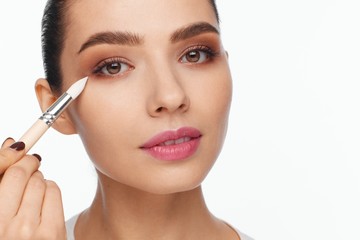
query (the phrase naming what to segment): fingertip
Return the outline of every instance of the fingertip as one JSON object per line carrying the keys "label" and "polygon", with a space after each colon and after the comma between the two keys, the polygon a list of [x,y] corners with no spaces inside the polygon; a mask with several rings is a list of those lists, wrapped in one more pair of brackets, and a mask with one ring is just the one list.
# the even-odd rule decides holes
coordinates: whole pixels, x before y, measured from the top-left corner
{"label": "fingertip", "polygon": [[6,139],[5,139],[1,146],[1,148],[3,148],[11,146],[15,141],[13,138],[9,137]]}
{"label": "fingertip", "polygon": [[58,186],[54,181],[45,179],[46,184],[48,188],[57,191],[55,192],[59,191],[60,193],[60,190]]}
{"label": "fingertip", "polygon": [[16,142],[11,145],[10,148],[15,150],[17,151],[21,151],[25,149],[25,143],[20,141],[21,142]]}
{"label": "fingertip", "polygon": [[41,156],[35,153],[33,154],[32,155],[37,158],[40,163],[42,160]]}

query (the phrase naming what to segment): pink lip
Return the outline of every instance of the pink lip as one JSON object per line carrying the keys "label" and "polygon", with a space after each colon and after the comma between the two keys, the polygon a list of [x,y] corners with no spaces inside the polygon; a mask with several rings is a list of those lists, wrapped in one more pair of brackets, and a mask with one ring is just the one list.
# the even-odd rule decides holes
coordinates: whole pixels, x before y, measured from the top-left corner
{"label": "pink lip", "polygon": [[173,161],[185,159],[189,157],[195,153],[198,148],[200,141],[201,135],[200,131],[194,128],[188,127],[184,127],[174,131],[166,131],[156,135],[144,144],[141,148],[157,159],[168,161]]}

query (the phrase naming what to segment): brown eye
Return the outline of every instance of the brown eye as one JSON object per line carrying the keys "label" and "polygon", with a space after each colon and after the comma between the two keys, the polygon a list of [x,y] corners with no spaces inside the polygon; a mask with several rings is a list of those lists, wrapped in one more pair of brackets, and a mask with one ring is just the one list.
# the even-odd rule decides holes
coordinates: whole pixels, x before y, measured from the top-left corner
{"label": "brown eye", "polygon": [[121,64],[119,63],[112,63],[106,66],[107,73],[108,72],[110,74],[116,74],[120,72],[121,70]]}
{"label": "brown eye", "polygon": [[130,70],[134,69],[133,68],[130,64],[125,62],[124,60],[113,59],[109,59],[104,61],[94,70],[94,73],[102,75],[111,76],[118,76],[123,74]]}
{"label": "brown eye", "polygon": [[197,62],[199,61],[201,56],[200,57],[200,52],[198,51],[192,51],[188,53],[187,52],[186,57],[185,55],[187,61],[193,63]]}

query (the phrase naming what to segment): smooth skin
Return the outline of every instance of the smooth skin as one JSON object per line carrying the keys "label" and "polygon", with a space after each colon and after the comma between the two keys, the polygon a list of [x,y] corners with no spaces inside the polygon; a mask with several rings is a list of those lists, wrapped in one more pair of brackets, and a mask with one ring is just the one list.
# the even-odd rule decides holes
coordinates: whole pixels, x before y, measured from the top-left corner
{"label": "smooth skin", "polygon": [[[118,0],[78,0],[71,3],[67,17],[71,23],[67,25],[64,49],[61,58],[63,78],[63,91],[77,80],[86,76],[90,77],[86,87],[82,94],[56,122],[52,127],[65,134],[79,134],[87,152],[96,169],[98,176],[98,187],[94,201],[80,216],[75,228],[75,236],[77,240],[87,239],[148,239],[165,240],[202,239],[213,240],[217,239],[238,240],[236,232],[221,220],[212,215],[206,206],[201,187],[202,182],[214,164],[221,149],[226,134],[228,117],[231,100],[232,83],[227,54],[223,47],[219,33],[198,28],[188,36],[182,36],[176,40],[172,38],[190,27],[205,24],[219,30],[214,12],[207,0]],[[179,161],[167,162],[154,158],[141,148],[144,143],[160,132],[177,129],[183,127],[197,128],[202,134],[198,150],[191,157]],[[103,32],[126,33],[139,37],[140,41],[133,45],[125,43],[106,43],[91,45],[79,52],[90,37]],[[59,93],[53,93],[46,79],[39,79],[36,84],[36,92],[42,110],[47,109],[54,101]],[[35,170],[28,167],[28,171],[34,175]],[[61,231],[63,226],[59,224],[56,231]],[[116,68],[116,64],[122,68]]]}

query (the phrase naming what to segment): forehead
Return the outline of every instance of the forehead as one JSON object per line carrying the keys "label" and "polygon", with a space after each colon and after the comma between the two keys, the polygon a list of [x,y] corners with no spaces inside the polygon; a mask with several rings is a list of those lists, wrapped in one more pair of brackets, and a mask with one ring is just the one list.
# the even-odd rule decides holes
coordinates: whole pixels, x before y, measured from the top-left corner
{"label": "forehead", "polygon": [[69,6],[68,11],[68,17],[69,23],[67,29],[69,33],[84,36],[92,35],[94,32],[109,31],[123,31],[138,32],[147,35],[170,32],[179,27],[190,24],[194,22],[208,22],[216,26],[217,24],[215,12],[208,0],[100,0],[73,0]]}

